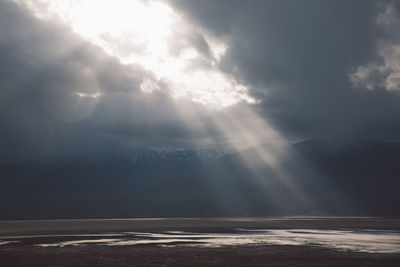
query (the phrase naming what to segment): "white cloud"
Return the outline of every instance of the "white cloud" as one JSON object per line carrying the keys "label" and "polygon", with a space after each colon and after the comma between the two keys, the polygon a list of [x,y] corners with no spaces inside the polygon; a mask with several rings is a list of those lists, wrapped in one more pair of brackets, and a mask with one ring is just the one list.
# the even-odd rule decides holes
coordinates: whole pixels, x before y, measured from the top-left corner
{"label": "white cloud", "polygon": [[400,90],[400,45],[389,42],[381,42],[378,46],[378,53],[379,59],[383,62],[372,62],[362,65],[357,68],[355,72],[350,73],[349,77],[354,86],[359,87],[364,87],[370,90],[380,87],[384,88],[389,91],[394,90]]}
{"label": "white cloud", "polygon": [[[383,88],[389,91],[395,91],[400,90],[400,42],[387,39],[385,40],[378,40],[377,44],[377,53],[378,59],[375,61],[357,67],[355,71],[349,74],[349,79],[355,87],[363,87],[372,90],[378,88]],[[387,5],[384,11],[378,15],[376,23],[385,28],[394,26],[400,23],[400,17],[396,9],[395,3],[394,2]]]}
{"label": "white cloud", "polygon": [[168,84],[168,93],[177,98],[188,98],[193,101],[218,108],[226,107],[241,101],[254,102],[255,100],[249,96],[247,87],[231,75],[227,74],[219,69],[219,64],[228,47],[222,40],[199,26],[194,24],[162,1],[117,0],[113,1],[103,0],[86,0],[82,1],[60,0],[13,0],[25,6],[37,17],[46,21],[53,20],[57,18],[67,25],[85,40],[101,48],[109,55],[116,58],[124,65],[137,64],[150,73],[155,77],[154,84],[150,87],[148,81],[144,81],[140,88],[147,92],[154,91],[155,87],[162,88],[161,84]]}
{"label": "white cloud", "polygon": [[[400,18],[398,12],[397,8],[396,10],[396,4],[397,3],[393,2],[387,5],[384,12],[380,13],[377,18],[377,24],[380,25],[393,25],[400,24]],[[399,3],[398,5],[397,7],[400,7]]]}

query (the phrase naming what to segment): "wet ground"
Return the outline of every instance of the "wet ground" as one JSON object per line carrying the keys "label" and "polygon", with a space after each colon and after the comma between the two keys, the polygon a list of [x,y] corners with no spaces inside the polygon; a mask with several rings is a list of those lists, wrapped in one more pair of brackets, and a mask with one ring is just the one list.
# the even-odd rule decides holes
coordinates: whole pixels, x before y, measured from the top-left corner
{"label": "wet ground", "polygon": [[400,221],[395,219],[363,218],[269,218],[191,219],[152,219],[37,221],[0,222],[0,266],[400,266]]}

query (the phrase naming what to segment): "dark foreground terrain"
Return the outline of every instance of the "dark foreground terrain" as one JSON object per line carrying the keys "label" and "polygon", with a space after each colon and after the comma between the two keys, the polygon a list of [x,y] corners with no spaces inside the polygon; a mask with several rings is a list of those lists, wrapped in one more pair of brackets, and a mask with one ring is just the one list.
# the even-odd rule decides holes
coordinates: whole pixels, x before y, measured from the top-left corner
{"label": "dark foreground terrain", "polygon": [[78,247],[66,248],[22,248],[10,250],[1,249],[0,254],[1,267],[14,266],[94,266],[400,266],[400,256],[341,252],[313,247],[279,246],[238,247],[226,248],[212,248],[162,247],[100,247],[89,246],[82,248]]}
{"label": "dark foreground terrain", "polygon": [[142,219],[108,220],[35,221],[14,221],[0,222],[0,267],[17,266],[146,266],[400,266],[400,221],[395,219],[359,218],[277,218],[273,219],[240,218],[236,219]]}

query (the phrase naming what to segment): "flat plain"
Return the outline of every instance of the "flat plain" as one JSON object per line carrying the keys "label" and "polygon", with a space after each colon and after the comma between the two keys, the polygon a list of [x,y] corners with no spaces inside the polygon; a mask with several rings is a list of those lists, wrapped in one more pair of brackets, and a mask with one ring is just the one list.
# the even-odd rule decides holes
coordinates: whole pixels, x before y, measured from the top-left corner
{"label": "flat plain", "polygon": [[13,266],[400,266],[400,220],[387,218],[323,217],[297,217],[293,218],[177,218],[131,219],[13,221],[0,221],[0,266]]}

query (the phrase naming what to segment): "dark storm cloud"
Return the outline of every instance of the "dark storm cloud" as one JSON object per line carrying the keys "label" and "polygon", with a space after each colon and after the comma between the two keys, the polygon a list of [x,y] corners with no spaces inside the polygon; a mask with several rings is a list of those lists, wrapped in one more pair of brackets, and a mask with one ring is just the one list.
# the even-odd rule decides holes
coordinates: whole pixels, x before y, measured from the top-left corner
{"label": "dark storm cloud", "polygon": [[[392,24],[397,22],[397,5],[387,12],[388,2],[362,1],[224,1],[186,1],[174,0],[170,3],[193,23],[202,27],[227,43],[229,47],[219,66],[221,70],[231,73],[249,85],[250,92],[261,104],[249,105],[276,126],[282,133],[295,139],[331,135],[376,138],[399,138],[400,95],[396,92],[381,89],[371,90],[354,86],[348,76],[358,68],[376,59],[376,41],[398,34]],[[122,65],[114,58],[108,56],[98,48],[82,40],[64,25],[56,23],[45,23],[32,17],[29,12],[10,1],[1,1],[0,6],[0,57],[2,61],[0,68],[1,87],[0,98],[0,140],[3,154],[28,155],[44,155],[68,151],[82,151],[112,147],[125,147],[131,144],[147,144],[152,140],[166,144],[190,142],[191,138],[207,138],[218,135],[203,108],[187,101],[176,101],[169,96],[168,84],[157,83],[163,89],[149,94],[141,92],[140,86],[144,80],[155,81],[154,75],[135,65]],[[192,64],[198,69],[200,65],[207,69],[213,61],[207,41],[200,32],[181,33],[182,39],[171,42],[170,52],[179,53],[186,44],[196,48],[203,60]]]}
{"label": "dark storm cloud", "polygon": [[130,145],[145,145],[152,140],[174,138],[183,140],[188,138],[188,126],[184,124],[178,115],[179,108],[168,94],[168,90],[155,92],[151,94],[143,93],[139,87],[144,80],[154,80],[153,74],[147,72],[137,65],[122,65],[115,59],[108,56],[97,47],[85,42],[63,25],[56,22],[49,24],[34,18],[27,11],[10,1],[1,1],[0,6],[0,56],[1,60],[0,73],[1,86],[0,99],[0,142],[2,150],[1,154],[5,157],[40,157],[60,153],[79,153],[96,150],[126,148]]}
{"label": "dark storm cloud", "polygon": [[[397,22],[396,5],[383,20],[382,14],[391,1],[321,1],[317,0],[297,1],[190,1],[172,0],[172,4],[207,29],[214,32],[226,40],[229,46],[227,53],[220,66],[225,71],[233,73],[249,84],[253,95],[262,101],[257,110],[264,116],[268,118],[281,130],[288,135],[306,138],[331,135],[336,136],[372,138],[399,138],[400,106],[400,98],[398,94],[381,90],[369,91],[359,87],[354,87],[347,75],[355,69],[376,57],[376,41],[385,36],[377,20]],[[399,30],[392,30],[392,35]]]}
{"label": "dark storm cloud", "polygon": [[[398,6],[387,2],[344,0],[339,1],[305,0],[244,1],[240,0],[170,0],[171,4],[195,25],[179,28],[168,48],[173,56],[195,48],[200,56],[187,66],[187,72],[217,68],[233,76],[238,84],[243,81],[258,104],[242,101],[219,112],[186,99],[171,97],[173,83],[166,80],[157,81],[157,73],[151,73],[137,65],[125,65],[72,32],[69,27],[54,20],[47,21],[34,18],[29,11],[11,1],[0,2],[0,219],[35,218],[202,216],[247,216],[296,215],[311,211],[317,214],[360,215],[398,215],[399,198],[392,192],[397,186],[399,146],[383,142],[323,142],[316,140],[290,145],[258,145],[258,141],[281,142],[317,137],[342,137],[400,139],[400,96],[397,90],[389,89],[397,80],[397,45]],[[229,46],[221,60],[216,60],[210,35]],[[115,44],[128,55],[143,48],[128,41]],[[370,77],[374,88],[368,89],[362,75],[363,65],[380,75]],[[175,149],[204,143],[213,150]],[[352,213],[359,203],[369,206],[373,212]],[[241,151],[221,150],[215,144],[231,145]],[[388,48],[383,57],[379,53],[382,41]],[[148,150],[151,146],[176,148],[168,150]],[[382,79],[389,79],[391,86],[381,86]],[[359,83],[353,78],[361,66]],[[318,205],[308,207],[308,196]],[[223,88],[227,94],[236,91]]]}

